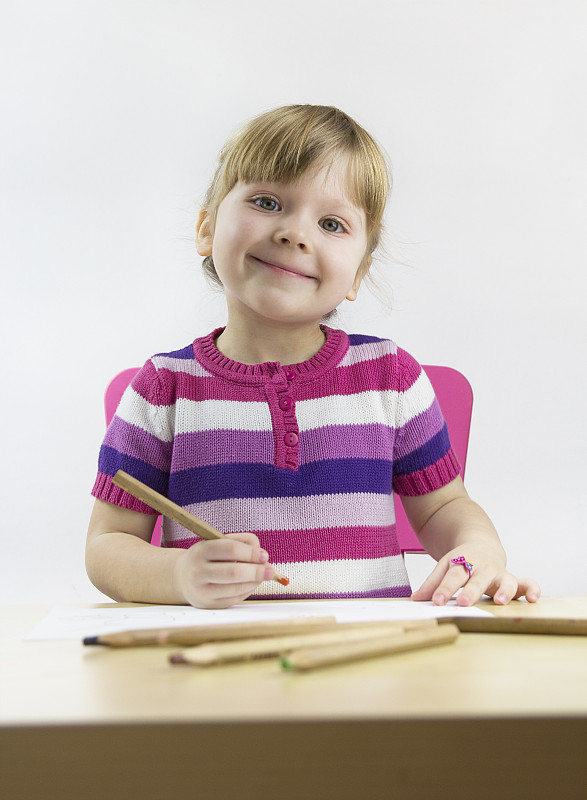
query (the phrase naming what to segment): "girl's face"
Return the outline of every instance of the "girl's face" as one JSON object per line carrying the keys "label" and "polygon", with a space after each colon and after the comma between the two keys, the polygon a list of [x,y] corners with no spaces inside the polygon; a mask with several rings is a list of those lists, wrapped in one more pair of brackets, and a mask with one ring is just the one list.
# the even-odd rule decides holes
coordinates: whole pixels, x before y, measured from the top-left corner
{"label": "girl's face", "polygon": [[212,254],[216,271],[224,286],[231,320],[238,316],[242,322],[263,320],[289,325],[317,323],[346,297],[355,299],[361,280],[370,262],[367,252],[366,212],[353,204],[346,189],[348,170],[346,159],[339,157],[328,166],[307,171],[296,184],[272,183],[237,183],[219,205],[213,235],[208,217],[202,213],[198,229],[198,252],[204,256]]}

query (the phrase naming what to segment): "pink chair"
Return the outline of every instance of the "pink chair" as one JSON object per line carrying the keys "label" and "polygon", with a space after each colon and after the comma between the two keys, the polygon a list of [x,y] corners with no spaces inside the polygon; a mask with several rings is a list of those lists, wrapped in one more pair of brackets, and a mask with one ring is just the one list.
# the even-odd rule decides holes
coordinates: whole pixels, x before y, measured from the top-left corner
{"label": "pink chair", "polygon": [[[431,382],[448,427],[451,443],[461,465],[461,476],[464,477],[472,412],[473,395],[471,386],[465,377],[458,371],[449,367],[437,366],[422,366]],[[408,522],[400,499],[396,495],[395,500],[395,506],[398,540],[402,552],[414,552],[421,553],[425,552],[423,548]]]}
{"label": "pink chair", "polygon": [[[450,367],[432,366],[423,366],[433,386],[448,427],[452,445],[460,461],[462,468],[461,475],[464,476],[472,411],[473,394],[470,384],[462,374]],[[123,371],[114,377],[105,391],[105,405],[106,423],[109,423],[115,412],[124,391],[134,376],[138,372],[138,368],[131,368]],[[396,496],[395,503],[398,539],[402,552],[425,552],[407,520],[401,502]],[[161,521],[159,517],[153,534],[152,543],[159,546],[161,534]]]}

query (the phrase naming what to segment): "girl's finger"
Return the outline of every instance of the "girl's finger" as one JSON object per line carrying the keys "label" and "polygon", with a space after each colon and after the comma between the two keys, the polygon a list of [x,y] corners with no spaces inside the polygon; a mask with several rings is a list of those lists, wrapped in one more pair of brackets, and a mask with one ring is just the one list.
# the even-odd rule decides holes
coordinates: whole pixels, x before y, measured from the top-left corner
{"label": "girl's finger", "polygon": [[447,570],[447,565],[439,562],[436,565],[433,570],[418,589],[411,594],[411,599],[415,601],[427,601],[431,600],[434,593],[440,584]]}
{"label": "girl's finger", "polygon": [[518,587],[513,599],[517,599],[520,597],[525,596],[527,601],[533,603],[538,601],[541,595],[541,590],[539,584],[534,580],[530,578],[523,578],[518,580]]}
{"label": "girl's finger", "polygon": [[[501,599],[497,602],[501,604],[508,604],[513,597],[515,593],[517,585],[517,581],[511,574],[506,572],[501,576],[496,577],[494,574],[479,570],[478,572],[474,572],[473,576],[467,583],[457,598],[457,605],[462,606],[470,606],[477,602],[485,594],[494,594],[494,601],[499,593]],[[492,591],[495,584],[498,587],[496,591]]]}
{"label": "girl's finger", "polygon": [[267,575],[273,577],[273,568],[266,564],[250,563],[239,561],[212,560],[202,563],[200,572],[203,583],[223,585],[218,594],[220,596],[226,593],[226,585],[232,585],[235,594],[240,594],[244,589],[236,588],[243,584],[252,585],[256,588],[258,584],[267,579]]}
{"label": "girl's finger", "polygon": [[[465,567],[459,564],[450,564],[442,581],[432,596],[432,601],[437,605],[443,606],[449,601],[458,590],[467,584],[470,579],[468,571]],[[473,583],[473,592],[477,591]]]}
{"label": "girl's finger", "polygon": [[200,542],[193,546],[198,557],[205,557],[205,560],[212,562],[237,562],[253,564],[265,564],[269,558],[268,554],[259,544],[255,536],[252,542],[247,538],[242,538],[248,534],[232,534],[223,539]]}

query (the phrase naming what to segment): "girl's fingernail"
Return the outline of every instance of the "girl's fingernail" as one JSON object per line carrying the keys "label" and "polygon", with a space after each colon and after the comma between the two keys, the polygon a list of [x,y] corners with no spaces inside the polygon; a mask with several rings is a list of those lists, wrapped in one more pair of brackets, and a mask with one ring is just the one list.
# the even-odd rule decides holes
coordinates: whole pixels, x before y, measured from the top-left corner
{"label": "girl's fingernail", "polygon": [[264,563],[268,561],[269,560],[269,556],[266,550],[261,549],[259,557],[260,563]]}
{"label": "girl's fingernail", "polygon": [[507,604],[507,597],[505,593],[501,592],[500,592],[496,595],[495,599],[498,603],[503,604]]}
{"label": "girl's fingernail", "polygon": [[274,572],[272,568],[268,566],[265,568],[264,579],[267,580],[272,580],[274,576]]}
{"label": "girl's fingernail", "polygon": [[438,594],[434,596],[434,603],[437,605],[445,605],[446,601],[443,595],[442,594]]}

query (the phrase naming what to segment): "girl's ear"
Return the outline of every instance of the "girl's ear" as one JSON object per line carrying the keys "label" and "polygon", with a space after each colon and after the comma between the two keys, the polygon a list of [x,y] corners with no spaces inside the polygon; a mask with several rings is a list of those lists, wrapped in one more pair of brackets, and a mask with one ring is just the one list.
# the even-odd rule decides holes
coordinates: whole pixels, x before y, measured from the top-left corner
{"label": "girl's ear", "polygon": [[197,251],[200,256],[206,257],[212,255],[212,250],[213,236],[211,228],[211,221],[208,212],[204,207],[200,209],[196,226],[196,245]]}

